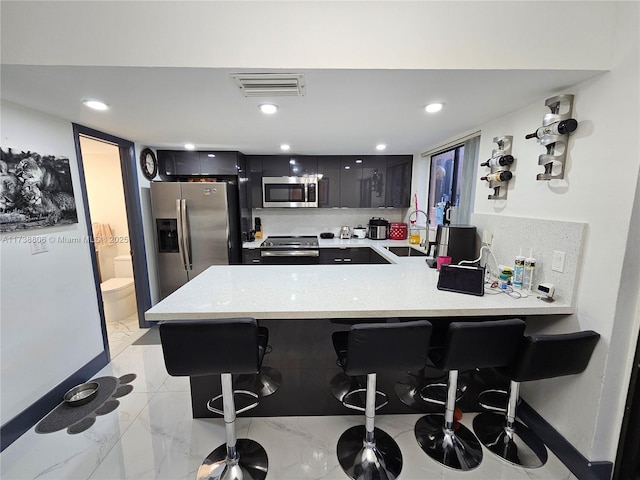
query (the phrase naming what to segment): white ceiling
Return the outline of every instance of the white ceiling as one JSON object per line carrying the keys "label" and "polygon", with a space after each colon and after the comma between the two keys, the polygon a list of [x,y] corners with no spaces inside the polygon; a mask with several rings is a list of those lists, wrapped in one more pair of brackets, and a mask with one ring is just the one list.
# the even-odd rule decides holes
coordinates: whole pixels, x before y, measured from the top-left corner
{"label": "white ceiling", "polygon": [[[194,143],[198,149],[238,150],[247,154],[277,154],[281,143],[289,143],[293,154],[356,154],[377,153],[373,147],[380,142],[388,145],[387,154],[417,153],[478,129],[484,123],[535,102],[540,102],[541,114],[546,113],[543,99],[602,72],[591,70],[393,70],[303,69],[279,70],[275,73],[304,73],[307,95],[300,97],[248,98],[243,96],[229,74],[258,70],[209,68],[175,68],[2,65],[1,92],[3,99],[147,146],[158,148],[181,148],[185,142]],[[107,112],[94,112],[83,106],[81,100],[88,97],[99,98],[112,106]],[[281,108],[277,114],[267,117],[258,110],[258,104],[274,102]],[[422,108],[433,100],[446,103],[444,110],[437,114],[427,114]]]}

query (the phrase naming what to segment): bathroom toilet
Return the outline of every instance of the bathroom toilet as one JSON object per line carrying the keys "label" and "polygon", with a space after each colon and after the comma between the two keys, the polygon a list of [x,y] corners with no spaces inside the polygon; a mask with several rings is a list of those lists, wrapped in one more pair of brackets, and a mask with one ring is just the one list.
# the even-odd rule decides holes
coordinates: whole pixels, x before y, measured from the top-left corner
{"label": "bathroom toilet", "polygon": [[114,257],[114,267],[115,277],[107,280],[101,283],[101,288],[106,322],[118,322],[136,313],[137,308],[136,304],[134,284],[132,264],[130,255],[121,255]]}

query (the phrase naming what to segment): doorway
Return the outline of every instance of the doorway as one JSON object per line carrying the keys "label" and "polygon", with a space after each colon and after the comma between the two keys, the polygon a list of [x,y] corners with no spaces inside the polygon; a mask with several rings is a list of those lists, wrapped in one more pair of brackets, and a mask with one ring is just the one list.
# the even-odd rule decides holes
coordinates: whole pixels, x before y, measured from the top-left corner
{"label": "doorway", "polygon": [[[150,308],[151,303],[140,200],[138,193],[137,173],[133,143],[74,123],[74,136],[80,172],[82,195],[89,200],[85,203],[85,214],[87,221],[87,230],[93,234],[90,247],[96,290],[100,312],[105,349],[114,357],[116,344],[109,346],[108,331],[113,329],[107,323],[114,312],[121,314],[130,312],[133,307],[132,315],[127,316],[133,328],[147,328],[151,325],[144,320],[144,312]],[[111,198],[100,200],[104,187],[96,186],[95,176],[98,182],[109,182],[112,186]],[[126,292],[132,290],[134,306],[127,302],[118,302]],[[134,281],[117,280],[118,276],[125,279],[131,274]],[[94,163],[103,161],[109,164],[96,167]],[[130,271],[126,267],[124,260],[130,261]],[[111,282],[104,295],[105,282]],[[96,171],[101,168],[107,169],[101,173]],[[109,295],[115,290],[119,290],[116,295]],[[108,202],[115,205],[102,205]]]}

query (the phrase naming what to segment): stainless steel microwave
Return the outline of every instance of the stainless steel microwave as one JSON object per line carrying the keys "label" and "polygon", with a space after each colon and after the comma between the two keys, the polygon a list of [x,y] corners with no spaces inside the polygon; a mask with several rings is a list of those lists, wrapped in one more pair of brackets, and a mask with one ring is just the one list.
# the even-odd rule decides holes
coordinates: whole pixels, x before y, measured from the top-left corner
{"label": "stainless steel microwave", "polygon": [[318,178],[314,176],[304,177],[291,177],[283,176],[281,177],[263,177],[262,182],[263,190],[263,207],[283,207],[287,208],[298,207],[318,207]]}

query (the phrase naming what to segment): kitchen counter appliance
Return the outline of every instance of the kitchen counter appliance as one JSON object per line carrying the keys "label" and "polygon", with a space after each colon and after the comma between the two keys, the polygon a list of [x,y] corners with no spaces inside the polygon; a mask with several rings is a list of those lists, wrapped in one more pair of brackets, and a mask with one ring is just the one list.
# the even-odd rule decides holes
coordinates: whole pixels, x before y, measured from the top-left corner
{"label": "kitchen counter appliance", "polygon": [[[437,229],[434,256],[434,260],[440,256],[447,256],[451,257],[451,264],[457,264],[463,260],[473,260],[477,258],[476,237],[476,227],[471,225],[439,225]],[[436,262],[434,261],[432,266],[430,262],[432,268],[436,268]]]}
{"label": "kitchen counter appliance", "polygon": [[319,245],[317,236],[269,236],[261,243],[260,248],[261,263],[267,265],[306,265],[319,264]]}
{"label": "kitchen counter appliance", "polygon": [[368,235],[370,239],[383,240],[388,238],[389,224],[388,220],[382,218],[377,218],[375,217],[370,219],[368,227]]}
{"label": "kitchen counter appliance", "polygon": [[241,264],[241,240],[237,185],[223,182],[151,182],[152,212],[156,237],[156,250],[161,299],[166,297],[212,265]]}

